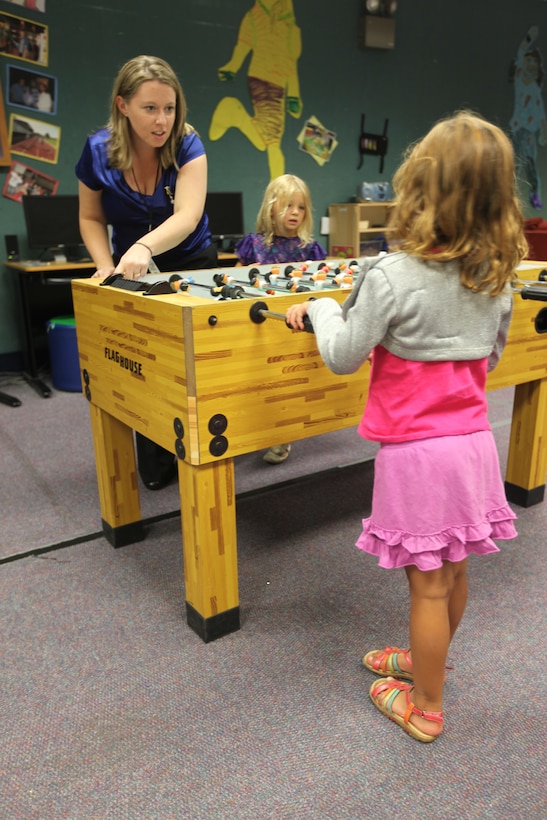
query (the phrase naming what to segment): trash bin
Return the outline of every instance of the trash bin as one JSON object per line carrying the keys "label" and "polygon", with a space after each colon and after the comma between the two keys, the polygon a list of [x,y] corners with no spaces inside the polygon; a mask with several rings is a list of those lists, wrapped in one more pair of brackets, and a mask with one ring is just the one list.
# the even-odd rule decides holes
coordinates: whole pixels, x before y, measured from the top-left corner
{"label": "trash bin", "polygon": [[82,390],[75,320],[73,316],[63,316],[50,319],[46,324],[52,383],[54,388],[67,391],[78,392]]}

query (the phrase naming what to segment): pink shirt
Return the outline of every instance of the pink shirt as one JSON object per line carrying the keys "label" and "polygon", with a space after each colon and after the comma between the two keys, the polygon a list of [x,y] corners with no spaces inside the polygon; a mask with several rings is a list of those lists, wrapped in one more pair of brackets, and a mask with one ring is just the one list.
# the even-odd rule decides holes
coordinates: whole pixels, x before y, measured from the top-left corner
{"label": "pink shirt", "polygon": [[403,359],[394,355],[379,344],[373,351],[369,393],[363,416],[357,431],[366,439],[383,442],[398,442],[442,436],[459,435],[491,429],[487,416],[487,403],[485,393],[487,359],[447,361],[416,361]]}

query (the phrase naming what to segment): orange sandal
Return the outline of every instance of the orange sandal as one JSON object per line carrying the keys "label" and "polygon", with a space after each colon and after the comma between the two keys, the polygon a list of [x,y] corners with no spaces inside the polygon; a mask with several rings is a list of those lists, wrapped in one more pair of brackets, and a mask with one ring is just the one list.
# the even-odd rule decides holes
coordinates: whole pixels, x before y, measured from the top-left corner
{"label": "orange sandal", "polygon": [[[404,657],[408,665],[412,668],[412,662],[408,650],[401,649],[397,647],[385,647],[385,650],[369,650],[365,654],[362,661],[364,666],[371,671],[382,676],[413,681],[413,673],[401,670],[397,661],[397,656],[400,652]],[[379,653],[372,662],[367,661],[368,656],[375,652]]]}
{"label": "orange sandal", "polygon": [[[415,739],[425,743],[434,741],[438,735],[431,735],[422,731],[409,721],[413,714],[433,722],[443,724],[443,712],[423,711],[417,708],[410,700],[410,694],[413,688],[409,684],[388,677],[385,681],[376,681],[370,686],[369,694],[374,705],[386,716],[401,727]],[[394,700],[401,691],[405,693],[407,707],[404,717],[394,713],[392,708]]]}

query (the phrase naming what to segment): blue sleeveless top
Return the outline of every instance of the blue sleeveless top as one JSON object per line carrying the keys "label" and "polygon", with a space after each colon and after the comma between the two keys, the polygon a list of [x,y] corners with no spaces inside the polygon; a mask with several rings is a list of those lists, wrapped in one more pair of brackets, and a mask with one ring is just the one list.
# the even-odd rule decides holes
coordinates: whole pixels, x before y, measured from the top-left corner
{"label": "blue sleeveless top", "polygon": [[[122,170],[109,167],[107,148],[109,131],[104,127],[87,138],[81,157],[76,166],[76,177],[92,190],[102,192],[102,205],[107,221],[112,227],[113,256],[116,265],[120,258],[134,242],[162,223],[174,213],[171,198],[175,193],[177,170],[174,166],[164,170],[153,195],[145,195],[131,189],[124,178]],[[183,270],[185,260],[205,250],[212,242],[207,216],[204,212],[195,230],[179,245],[153,258],[160,271]],[[177,162],[181,168],[192,160],[205,154],[204,146],[197,134],[192,133],[184,137],[177,153]]]}

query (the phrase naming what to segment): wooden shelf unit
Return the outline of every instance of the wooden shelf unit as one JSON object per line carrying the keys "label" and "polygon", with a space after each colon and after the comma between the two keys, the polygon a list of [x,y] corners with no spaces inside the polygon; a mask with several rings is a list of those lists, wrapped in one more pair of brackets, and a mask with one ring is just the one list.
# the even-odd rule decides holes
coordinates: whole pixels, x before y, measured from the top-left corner
{"label": "wooden shelf unit", "polygon": [[[333,204],[329,206],[329,256],[357,257],[368,255],[366,243],[385,234],[389,210],[392,206],[392,202],[372,202],[368,202]],[[374,255],[373,245],[371,254]]]}

